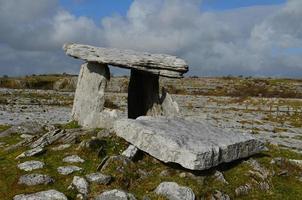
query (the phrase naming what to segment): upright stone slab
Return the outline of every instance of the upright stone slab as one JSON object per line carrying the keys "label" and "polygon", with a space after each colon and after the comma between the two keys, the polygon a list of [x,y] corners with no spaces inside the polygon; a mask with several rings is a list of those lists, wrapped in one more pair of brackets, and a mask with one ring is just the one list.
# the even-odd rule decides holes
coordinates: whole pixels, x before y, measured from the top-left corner
{"label": "upright stone slab", "polygon": [[140,116],[150,115],[153,116],[157,116],[161,114],[160,102],[159,95],[159,76],[149,73],[142,71],[132,69],[130,79],[128,91],[128,118],[134,119]]}
{"label": "upright stone slab", "polygon": [[107,83],[110,77],[109,67],[105,64],[101,64],[92,62],[89,62],[82,65],[78,79],[77,87],[76,89],[73,107],[72,112],[72,118],[77,121],[82,127],[95,128],[99,127],[100,120],[103,114],[105,98],[104,94]]}
{"label": "upright stone slab", "polygon": [[153,117],[143,116],[145,117],[140,117],[135,120],[131,119],[122,119],[115,122],[114,129],[117,135],[123,138],[141,150],[147,152],[152,156],[164,162],[172,162],[177,163],[188,169],[195,170],[204,170],[218,165],[222,163],[230,162],[238,159],[247,157],[259,152],[263,149],[264,145],[261,141],[257,140],[249,134],[236,133],[212,126],[208,121],[189,121],[181,118]]}

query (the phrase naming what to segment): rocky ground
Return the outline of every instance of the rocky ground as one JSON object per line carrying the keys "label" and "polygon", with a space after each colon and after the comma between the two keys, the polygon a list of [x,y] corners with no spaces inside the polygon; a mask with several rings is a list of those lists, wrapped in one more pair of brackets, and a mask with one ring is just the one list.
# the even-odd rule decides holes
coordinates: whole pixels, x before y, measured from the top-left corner
{"label": "rocky ground", "polygon": [[[117,136],[111,130],[83,130],[74,122],[69,122],[73,97],[74,81],[64,81],[55,79],[55,88],[47,82],[48,90],[0,88],[0,199],[124,199],[265,199],[300,199],[302,192],[302,116],[301,81],[281,80],[254,81],[243,79],[192,79],[181,82],[171,83],[162,79],[161,84],[166,85],[174,100],[178,102],[182,117],[207,120],[211,123],[234,132],[247,132],[262,140],[267,142],[267,151],[250,158],[222,165],[206,171],[189,171],[177,166],[163,163],[140,151],[136,152],[127,142]],[[106,99],[106,107],[120,110],[123,116],[127,116],[127,78],[113,78],[109,86]],[[255,89],[247,90],[250,83],[259,84]],[[44,84],[38,82],[39,87]]]}

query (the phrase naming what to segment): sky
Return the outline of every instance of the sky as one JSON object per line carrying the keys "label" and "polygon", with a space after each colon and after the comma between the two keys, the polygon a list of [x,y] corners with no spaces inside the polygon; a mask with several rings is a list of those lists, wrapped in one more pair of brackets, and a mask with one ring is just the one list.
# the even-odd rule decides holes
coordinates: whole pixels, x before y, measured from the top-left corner
{"label": "sky", "polygon": [[[154,53],[162,53],[174,55],[186,60],[189,65],[189,75],[202,76],[222,76],[231,75],[285,77],[302,78],[302,0],[155,0],[0,0],[0,75],[19,76],[32,74],[63,73],[78,74],[82,62],[66,56],[62,49],[63,43],[72,42],[112,48],[129,49]],[[111,71],[115,76],[130,72],[112,67]]]}

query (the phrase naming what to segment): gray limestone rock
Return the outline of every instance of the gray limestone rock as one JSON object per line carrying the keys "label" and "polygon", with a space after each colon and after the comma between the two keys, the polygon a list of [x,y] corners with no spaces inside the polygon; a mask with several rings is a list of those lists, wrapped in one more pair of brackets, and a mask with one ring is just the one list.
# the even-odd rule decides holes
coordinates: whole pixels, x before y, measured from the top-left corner
{"label": "gray limestone rock", "polygon": [[171,200],[195,200],[195,195],[191,189],[187,187],[183,187],[174,182],[163,182],[156,188],[155,193],[161,195],[162,195],[168,199]]}
{"label": "gray limestone rock", "polygon": [[35,148],[39,147],[43,148],[53,143],[61,138],[66,135],[66,132],[63,130],[57,129],[53,131],[51,131],[45,134],[37,140],[30,145],[31,148]]}
{"label": "gray limestone rock", "polygon": [[188,169],[195,170],[200,170],[207,169],[220,164],[247,157],[261,151],[264,145],[263,143],[255,139],[251,136],[252,135],[232,132],[214,126],[204,121],[188,121],[181,118],[151,117],[140,117],[135,120],[129,119],[124,119],[116,121],[114,128],[116,134],[134,145],[138,148],[148,153],[158,159],[164,162],[172,162],[177,163]]}
{"label": "gray limestone rock", "polygon": [[132,160],[133,159],[134,159],[137,154],[139,150],[134,146],[133,145],[129,145],[129,147],[121,154],[124,156]]}
{"label": "gray limestone rock", "polygon": [[124,50],[104,48],[95,47],[87,45],[75,44],[65,44],[63,48],[67,55],[90,62],[102,63],[110,65],[129,69],[133,69],[147,72],[152,73],[156,75],[179,78],[183,76],[188,70],[188,66],[185,61],[177,57],[163,54],[157,54],[143,53],[130,50]]}
{"label": "gray limestone rock", "polygon": [[70,145],[72,144],[64,144],[51,148],[51,150],[56,151],[61,151],[66,149],[72,146]]}
{"label": "gray limestone rock", "polygon": [[72,156],[68,156],[63,159],[63,162],[70,163],[81,163],[86,162],[84,160],[77,155],[70,155]]}
{"label": "gray limestone rock", "polygon": [[111,176],[102,174],[103,173],[92,173],[85,176],[85,177],[88,181],[89,182],[91,183],[104,184],[106,185],[109,184],[112,178]]}
{"label": "gray limestone rock", "polygon": [[136,199],[132,194],[128,193],[125,192],[120,190],[115,189],[113,190],[112,190],[104,192],[96,197],[95,200],[136,200]]}
{"label": "gray limestone rock", "polygon": [[104,109],[105,97],[104,95],[107,82],[110,78],[110,74],[108,66],[103,64],[94,63],[90,62],[82,65],[78,80],[74,101],[72,112],[72,118],[85,128],[107,128],[102,126],[104,125],[102,120],[111,117],[115,117],[115,113],[107,112],[103,112]]}
{"label": "gray limestone rock", "polygon": [[173,117],[179,116],[180,111],[179,108],[179,107],[176,101],[173,101],[173,100],[170,94],[166,92],[163,92],[162,97],[163,99],[161,104],[162,110],[164,116]]}
{"label": "gray limestone rock", "polygon": [[44,184],[45,185],[49,184],[54,182],[54,178],[53,180],[50,176],[41,174],[26,174],[28,175],[24,175],[19,178],[18,184],[24,184],[28,186],[32,186]]}
{"label": "gray limestone rock", "polygon": [[34,156],[42,153],[45,151],[44,149],[40,147],[36,147],[36,148],[28,150],[24,152],[15,158],[18,159],[28,157]]}
{"label": "gray limestone rock", "polygon": [[22,170],[27,171],[31,171],[36,169],[40,169],[44,167],[45,164],[43,162],[37,161],[26,161],[26,162],[19,164],[17,167]]}
{"label": "gray limestone rock", "polygon": [[69,189],[76,189],[79,193],[84,195],[85,198],[88,194],[89,190],[89,185],[87,181],[83,178],[78,176],[74,176],[73,179],[73,180],[70,186],[69,185]]}
{"label": "gray limestone rock", "polygon": [[63,175],[68,175],[73,173],[77,171],[81,171],[82,169],[82,168],[75,166],[61,166],[63,167],[58,167],[57,169],[58,173],[59,173]]}
{"label": "gray limestone rock", "polygon": [[31,194],[26,195],[24,194],[17,195],[12,199],[15,200],[68,200],[66,196],[62,193],[55,190],[50,190],[46,191],[43,191]]}
{"label": "gray limestone rock", "polygon": [[219,171],[216,170],[214,174],[215,180],[219,181],[225,184],[229,184],[224,177],[223,173]]}

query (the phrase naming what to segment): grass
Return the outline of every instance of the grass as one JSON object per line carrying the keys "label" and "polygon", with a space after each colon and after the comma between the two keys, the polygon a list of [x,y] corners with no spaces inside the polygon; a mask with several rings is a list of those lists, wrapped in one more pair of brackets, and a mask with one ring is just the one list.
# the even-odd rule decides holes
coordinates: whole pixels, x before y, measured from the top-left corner
{"label": "grass", "polygon": [[10,128],[12,126],[8,125],[1,125],[0,123],[0,132],[4,131]]}
{"label": "grass", "polygon": [[81,128],[81,126],[77,123],[79,122],[72,120],[74,121],[71,121],[65,124],[58,124],[54,125],[58,128],[63,129],[74,129]]}
{"label": "grass", "polygon": [[[272,159],[278,157],[282,157],[290,159],[302,159],[302,155],[289,150],[282,149],[276,146],[270,145],[268,151],[253,157],[256,160],[263,166],[271,171],[275,171],[276,174],[282,170],[288,170],[289,176],[273,176],[270,181],[271,187],[270,191],[264,192],[255,187],[248,195],[236,198],[235,189],[240,186],[252,182],[248,173],[251,168],[249,164],[241,160],[226,164],[221,165],[213,169],[202,171],[188,171],[176,165],[165,164],[146,154],[141,153],[136,160],[136,161],[126,165],[120,160],[112,161],[110,165],[104,169],[103,173],[112,175],[114,180],[108,185],[103,185],[91,184],[91,197],[111,189],[124,189],[135,195],[137,199],[142,199],[145,195],[153,199],[166,199],[153,193],[154,189],[163,181],[171,181],[176,182],[180,185],[190,187],[194,192],[198,199],[204,197],[208,198],[215,190],[219,190],[228,194],[233,199],[298,199],[302,195],[301,184],[295,177],[302,173],[302,170],[286,162],[284,165],[280,166],[270,164]],[[103,138],[90,148],[78,149],[78,144],[74,144],[69,148],[62,151],[52,151],[51,148],[60,144],[54,144],[48,147],[44,154],[31,158],[26,158],[19,161],[14,158],[26,149],[21,148],[9,153],[5,152],[0,147],[0,199],[3,197],[10,199],[17,194],[24,193],[31,193],[43,190],[52,189],[56,189],[67,195],[69,199],[75,199],[76,192],[67,189],[71,182],[74,175],[83,176],[87,174],[96,172],[97,166],[105,156],[120,155],[122,151],[126,149],[129,143],[115,135]],[[46,166],[42,169],[36,170],[33,172],[47,174],[55,179],[55,184],[46,186],[25,187],[17,184],[19,176],[27,173],[16,168],[17,164],[29,160],[39,160],[45,162]],[[62,162],[63,157],[76,154],[85,159],[85,163],[75,165],[83,168],[83,171],[66,176],[61,175],[57,173],[57,167],[68,165]],[[215,170],[221,171],[230,184],[226,185],[214,179],[212,175],[214,174]],[[17,143],[20,139],[17,134],[7,138],[2,138],[1,141],[11,144]],[[197,179],[189,176],[184,177],[180,177],[180,173],[193,173]],[[160,173],[164,170],[169,170],[169,176],[161,176]],[[103,147],[103,153],[99,155],[97,151],[101,147]],[[82,136],[79,141],[86,140],[90,137]],[[142,169],[148,176],[141,176]],[[75,126],[69,124],[70,128]]]}

